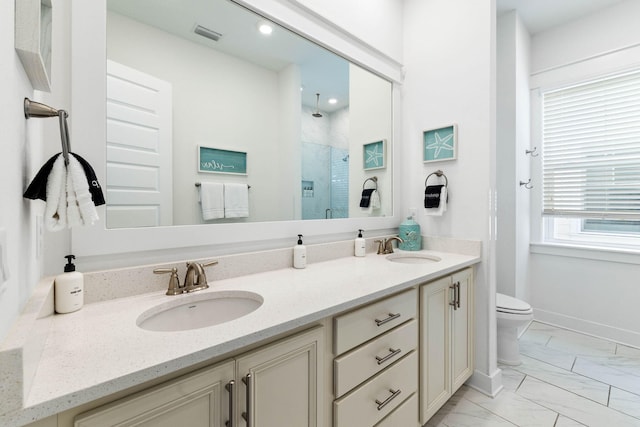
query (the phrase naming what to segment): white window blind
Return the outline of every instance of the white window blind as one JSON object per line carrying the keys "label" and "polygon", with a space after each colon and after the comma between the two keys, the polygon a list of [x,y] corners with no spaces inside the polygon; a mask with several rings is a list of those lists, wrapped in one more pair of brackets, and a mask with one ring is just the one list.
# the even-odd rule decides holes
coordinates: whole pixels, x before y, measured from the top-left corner
{"label": "white window blind", "polygon": [[636,71],[544,93],[543,102],[543,211],[545,215],[599,218],[640,219],[640,71]]}

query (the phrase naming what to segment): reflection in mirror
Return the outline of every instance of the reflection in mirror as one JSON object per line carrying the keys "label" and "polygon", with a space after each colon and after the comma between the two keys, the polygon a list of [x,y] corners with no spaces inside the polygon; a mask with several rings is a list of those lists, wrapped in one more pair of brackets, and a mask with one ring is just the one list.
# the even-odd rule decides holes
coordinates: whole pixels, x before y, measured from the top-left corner
{"label": "reflection in mirror", "polygon": [[[291,32],[228,0],[194,0],[161,3],[151,0],[108,0],[107,27],[107,228],[385,216],[392,216],[392,83]],[[359,207],[364,181],[376,176],[381,207]],[[225,212],[234,201],[224,200],[225,187],[228,195],[240,197],[241,214],[231,219]],[[377,169],[369,167],[365,145],[385,140],[383,152],[368,153],[369,158],[379,162]],[[201,190],[205,207],[211,208],[210,220],[203,220]],[[272,31],[265,36],[259,27],[268,22]],[[228,184],[243,184],[236,194]]]}

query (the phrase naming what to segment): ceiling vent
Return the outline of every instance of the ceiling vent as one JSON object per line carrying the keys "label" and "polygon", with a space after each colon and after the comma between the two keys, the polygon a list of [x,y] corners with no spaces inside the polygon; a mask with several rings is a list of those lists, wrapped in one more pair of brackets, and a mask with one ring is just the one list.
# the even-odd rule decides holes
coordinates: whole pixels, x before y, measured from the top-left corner
{"label": "ceiling vent", "polygon": [[196,25],[194,29],[194,33],[215,41],[218,41],[222,36],[222,34],[207,28],[200,25]]}

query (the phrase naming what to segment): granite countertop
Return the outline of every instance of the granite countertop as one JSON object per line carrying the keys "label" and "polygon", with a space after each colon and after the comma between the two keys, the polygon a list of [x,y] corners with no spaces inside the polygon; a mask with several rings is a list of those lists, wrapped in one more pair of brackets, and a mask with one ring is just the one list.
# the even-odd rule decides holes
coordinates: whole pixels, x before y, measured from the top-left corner
{"label": "granite countertop", "polygon": [[[370,252],[366,257],[345,257],[329,261],[310,264],[304,269],[287,268],[210,282],[210,289],[186,295],[170,296],[157,292],[88,304],[77,312],[52,316],[51,325],[30,389],[20,410],[0,416],[0,421],[15,425],[54,414],[228,353],[272,337],[414,286],[479,262],[480,256],[431,251],[422,251],[442,258],[439,262],[412,264],[390,262],[383,257]],[[230,290],[255,292],[265,300],[257,310],[236,320],[200,329],[174,332],[154,332],[141,329],[135,324],[139,315],[154,306],[181,299],[185,301],[203,294]]]}

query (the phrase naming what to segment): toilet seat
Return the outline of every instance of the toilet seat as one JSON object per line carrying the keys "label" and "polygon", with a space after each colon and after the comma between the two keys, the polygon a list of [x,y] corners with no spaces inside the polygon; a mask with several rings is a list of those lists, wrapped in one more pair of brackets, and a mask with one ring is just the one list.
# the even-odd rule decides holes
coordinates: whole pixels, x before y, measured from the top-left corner
{"label": "toilet seat", "polygon": [[496,293],[496,311],[502,313],[518,315],[529,315],[533,313],[531,306],[527,303],[521,300],[500,293]]}

